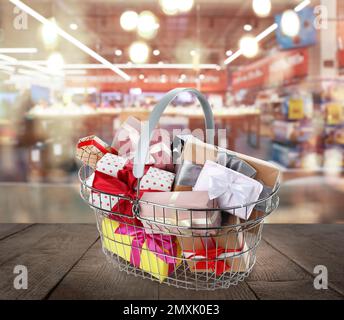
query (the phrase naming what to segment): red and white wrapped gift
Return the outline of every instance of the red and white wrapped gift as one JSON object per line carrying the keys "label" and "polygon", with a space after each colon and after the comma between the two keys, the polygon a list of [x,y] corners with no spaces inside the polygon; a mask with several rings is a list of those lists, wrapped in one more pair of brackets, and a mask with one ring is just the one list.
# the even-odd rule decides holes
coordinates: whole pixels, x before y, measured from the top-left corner
{"label": "red and white wrapped gift", "polygon": [[[108,211],[112,211],[116,212],[124,210],[129,214],[128,205],[127,201],[122,205],[117,205],[121,198],[112,195],[131,197],[136,196],[137,184],[137,180],[132,174],[132,164],[128,159],[111,154],[106,154],[97,164],[95,172],[88,178],[86,184],[104,193],[93,191],[91,191],[89,200],[94,206]],[[156,168],[147,166],[146,173],[141,179],[140,188],[139,186],[140,193],[155,191],[170,191],[173,184],[175,175],[173,173]]]}
{"label": "red and white wrapped gift", "polygon": [[85,164],[94,169],[95,169],[98,161],[107,153],[116,154],[115,149],[111,147],[106,143],[95,135],[91,135],[80,139],[77,144],[76,154],[76,158],[80,160]]}
{"label": "red and white wrapped gift", "polygon": [[[119,155],[131,160],[134,158],[140,138],[142,122],[135,118],[130,116],[121,126],[117,131],[111,146],[117,150]],[[172,158],[171,141],[169,133],[167,131],[160,129],[155,129],[153,132],[153,136],[151,140],[149,151],[146,162],[146,164],[153,165],[160,169],[171,170],[173,169]]]}

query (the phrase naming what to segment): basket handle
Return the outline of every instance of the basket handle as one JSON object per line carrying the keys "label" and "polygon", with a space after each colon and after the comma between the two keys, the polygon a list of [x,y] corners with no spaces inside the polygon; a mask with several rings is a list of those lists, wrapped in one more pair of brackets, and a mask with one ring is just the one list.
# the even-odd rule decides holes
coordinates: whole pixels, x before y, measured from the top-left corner
{"label": "basket handle", "polygon": [[162,114],[171,101],[179,94],[183,92],[191,92],[196,96],[200,103],[202,107],[205,119],[206,129],[206,139],[207,143],[214,144],[214,120],[213,115],[210,104],[204,96],[197,90],[193,88],[177,88],[168,92],[157,104],[151,113],[148,121],[145,122],[142,128],[141,135],[136,153],[134,159],[133,173],[136,178],[141,178],[144,173],[144,167],[146,158],[149,151],[150,140],[152,139],[153,130],[154,130]]}

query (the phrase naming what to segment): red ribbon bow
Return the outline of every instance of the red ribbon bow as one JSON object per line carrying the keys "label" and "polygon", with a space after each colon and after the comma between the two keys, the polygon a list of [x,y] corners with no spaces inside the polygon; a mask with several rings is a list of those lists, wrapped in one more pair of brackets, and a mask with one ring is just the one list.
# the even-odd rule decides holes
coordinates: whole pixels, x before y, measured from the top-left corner
{"label": "red ribbon bow", "polygon": [[[136,199],[137,195],[140,199],[144,192],[158,192],[162,190],[144,189],[140,189],[138,193],[136,189],[137,185],[137,178],[135,178],[132,172],[133,167],[132,163],[128,163],[124,168],[117,173],[117,178],[98,171],[95,172],[93,183],[93,187],[101,192],[108,193],[112,195],[120,195],[132,199]],[[112,211],[132,217],[133,217],[132,210],[133,205],[131,201],[124,199],[119,199],[112,209]],[[149,166],[146,165],[145,172],[148,170]],[[130,219],[129,223],[133,223],[132,219]]]}
{"label": "red ribbon bow", "polygon": [[190,259],[196,256],[202,256],[206,257],[206,259],[199,261],[195,263],[195,269],[204,270],[208,270],[215,271],[216,275],[218,276],[222,274],[229,269],[230,269],[230,265],[226,263],[225,259],[218,259],[219,256],[224,253],[229,252],[222,248],[217,248],[212,249],[208,249],[207,252],[204,249],[200,250],[196,250],[192,255],[187,258]]}
{"label": "red ribbon bow", "polygon": [[95,146],[98,150],[104,154],[109,153],[111,153],[117,155],[117,151],[113,148],[112,147],[108,147],[106,148],[95,140],[93,139],[89,140],[87,140],[79,142],[78,141],[77,148],[81,148],[87,146]]}
{"label": "red ribbon bow", "polygon": [[[243,246],[237,249],[227,249],[227,250],[222,247],[216,247],[216,243],[213,238],[211,238],[214,248],[205,248],[203,241],[202,240],[203,249],[193,250],[192,251],[188,250],[184,250],[184,252],[188,252],[192,254],[186,259],[190,259],[194,258],[195,265],[195,269],[202,270],[210,270],[214,272],[218,276],[222,275],[226,271],[231,269],[231,265],[225,260],[229,259],[227,257],[219,258],[220,254],[240,252],[243,250]],[[202,257],[202,260],[198,260],[197,257]]]}

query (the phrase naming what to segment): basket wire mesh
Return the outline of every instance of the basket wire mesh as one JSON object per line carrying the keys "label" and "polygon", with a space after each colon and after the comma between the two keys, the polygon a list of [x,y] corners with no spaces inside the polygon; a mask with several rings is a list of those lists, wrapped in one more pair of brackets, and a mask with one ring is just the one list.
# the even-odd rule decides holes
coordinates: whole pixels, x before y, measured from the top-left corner
{"label": "basket wire mesh", "polygon": [[[81,197],[94,211],[102,244],[102,249],[108,260],[117,268],[130,274],[180,288],[200,290],[212,290],[229,287],[237,284],[248,276],[256,261],[256,251],[260,241],[265,217],[278,207],[279,199],[277,194],[278,186],[268,196],[255,202],[240,206],[228,208],[217,208],[195,209],[169,207],[101,191],[92,187],[89,180],[93,173],[91,168],[84,166],[79,170],[79,178],[81,182]],[[235,217],[235,210],[245,208],[247,215],[252,207],[255,207],[249,219],[243,220]],[[221,215],[223,219],[222,225],[214,228],[208,220],[215,214]],[[140,209],[142,205],[150,207],[153,214],[149,219],[140,216]],[[123,214],[123,205],[132,205],[132,217]],[[205,224],[200,227],[194,225],[193,221],[201,216],[205,220]],[[185,218],[185,212],[189,218],[181,224],[178,217],[182,214]],[[171,211],[175,219],[170,221]],[[139,256],[138,263],[135,254]],[[155,214],[160,211],[159,217]],[[130,240],[129,234],[133,235]]]}

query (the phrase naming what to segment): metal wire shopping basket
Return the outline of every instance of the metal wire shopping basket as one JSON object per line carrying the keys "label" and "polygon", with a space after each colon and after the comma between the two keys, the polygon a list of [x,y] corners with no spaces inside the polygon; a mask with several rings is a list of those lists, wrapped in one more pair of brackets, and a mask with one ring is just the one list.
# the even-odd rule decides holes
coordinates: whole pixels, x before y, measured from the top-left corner
{"label": "metal wire shopping basket", "polygon": [[[131,274],[181,288],[201,290],[213,290],[237,284],[248,276],[256,261],[256,251],[261,238],[264,219],[278,206],[279,200],[277,193],[279,184],[266,196],[258,201],[230,208],[211,208],[197,209],[172,207],[141,200],[138,195],[131,198],[95,189],[87,182],[94,172],[91,168],[84,166],[79,170],[79,178],[81,182],[81,196],[87,204],[94,209],[98,228],[101,238],[103,251],[109,261],[116,267]],[[211,109],[206,99],[196,89],[176,89],[171,91],[157,104],[141,134],[141,140],[134,160],[133,173],[138,180],[138,187],[144,172],[144,163],[148,152],[150,137],[162,113],[169,103],[180,91],[189,91],[196,95],[202,106],[205,116],[207,131],[207,143],[214,143],[214,124]],[[235,217],[235,211],[241,209],[247,212],[255,207],[249,220],[242,220]],[[140,216],[142,206],[150,208],[153,218],[148,219]],[[223,223],[218,227],[213,227],[209,221],[215,216],[222,216]],[[123,207],[130,205],[132,209],[132,218],[123,213]],[[205,222],[202,227],[194,226],[193,221],[201,217]],[[182,214],[184,218],[183,224],[179,223],[178,219]],[[171,220],[171,212],[176,218]],[[189,222],[185,224],[185,216]]]}

